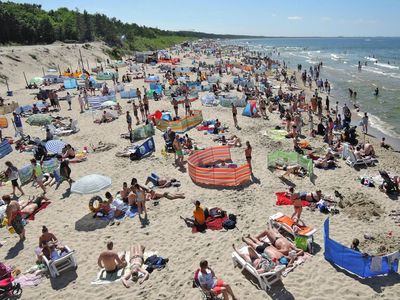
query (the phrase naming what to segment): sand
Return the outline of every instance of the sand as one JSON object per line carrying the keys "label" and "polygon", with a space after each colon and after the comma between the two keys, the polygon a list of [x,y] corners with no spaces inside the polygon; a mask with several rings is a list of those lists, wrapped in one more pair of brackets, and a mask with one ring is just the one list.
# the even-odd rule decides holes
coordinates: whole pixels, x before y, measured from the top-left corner
{"label": "sand", "polygon": [[[240,299],[397,299],[400,295],[399,276],[392,276],[361,280],[342,271],[325,261],[322,228],[326,215],[304,209],[303,218],[308,225],[319,228],[315,238],[317,252],[314,257],[291,273],[267,293],[255,286],[233,266],[231,258],[232,244],[241,245],[241,236],[248,233],[255,234],[264,229],[269,216],[279,211],[290,215],[294,209],[290,206],[276,206],[274,192],[288,189],[285,183],[267,169],[266,157],[269,152],[278,149],[291,150],[293,141],[287,140],[278,143],[261,134],[266,130],[282,124],[277,115],[272,113],[269,121],[241,116],[241,107],[238,118],[241,131],[234,128],[230,109],[221,107],[202,107],[200,101],[193,102],[194,108],[202,110],[204,119],[218,118],[230,128],[230,133],[238,135],[244,141],[249,140],[253,147],[253,163],[256,180],[246,187],[236,189],[204,188],[194,184],[187,173],[182,173],[173,164],[173,157],[165,159],[160,153],[163,142],[160,130],[155,132],[156,152],[148,158],[133,162],[126,158],[116,158],[114,154],[129,145],[129,141],[120,138],[120,134],[128,132],[124,115],[112,123],[99,125],[93,123],[93,115],[89,112],[80,115],[76,96],[69,112],[66,101],[61,101],[62,110],[58,115],[78,118],[80,133],[62,139],[80,149],[100,141],[117,144],[116,148],[100,153],[89,153],[88,160],[71,166],[73,180],[92,173],[104,174],[112,178],[112,187],[107,190],[115,193],[120,190],[124,181],[128,182],[135,176],[142,184],[151,171],[155,171],[160,175],[178,178],[183,185],[179,188],[169,188],[171,192],[178,191],[186,194],[186,199],[172,200],[161,199],[159,206],[148,205],[149,226],[142,227],[137,216],[112,226],[93,218],[88,209],[88,202],[91,196],[73,194],[65,198],[66,182],[57,190],[49,189],[48,196],[53,202],[49,207],[36,215],[36,219],[26,226],[27,238],[22,248],[14,247],[18,239],[16,235],[11,235],[3,228],[2,239],[7,242],[0,250],[4,262],[25,270],[35,264],[34,250],[37,246],[42,224],[46,225],[62,242],[76,251],[78,266],[77,271],[70,271],[55,279],[45,279],[39,286],[24,289],[22,299],[137,299],[200,299],[200,292],[192,287],[192,277],[201,259],[207,259],[218,276],[228,282]],[[363,187],[354,179],[363,174],[374,175],[382,168],[394,173],[400,173],[400,155],[376,147],[379,163],[375,166],[359,170],[353,169],[340,160],[339,167],[334,170],[315,170],[317,178],[315,185],[307,178],[289,178],[298,190],[315,191],[318,187],[325,194],[333,195],[335,190],[340,191],[349,203],[364,199],[369,206],[347,205],[339,214],[331,217],[331,237],[348,246],[355,237],[363,241],[364,234],[379,235],[378,242],[386,242],[380,238],[392,230],[394,236],[398,235],[398,227],[388,215],[391,210],[400,208],[399,201],[393,201],[376,188]],[[75,70],[81,48],[84,61],[88,60],[91,67],[95,65],[96,56],[104,62],[103,44],[93,43],[88,51],[80,45],[55,45],[0,48],[0,73],[10,77],[9,84],[15,95],[9,100],[17,100],[21,105],[31,103],[33,90],[26,90],[22,72],[29,78],[42,75],[42,66],[46,69],[53,64],[59,64],[62,71],[70,65]],[[94,286],[90,284],[98,272],[97,258],[108,240],[113,240],[117,251],[128,250],[131,244],[142,243],[150,250],[170,259],[166,269],[152,273],[149,280],[142,285],[134,285],[128,290],[119,283],[104,286]],[[204,206],[211,207],[217,206],[238,216],[238,228],[227,232],[209,231],[205,234],[193,234],[178,216],[192,216],[193,200],[201,200]],[[25,165],[32,155],[14,151],[0,162],[10,160],[18,167]],[[187,133],[200,144],[207,147],[215,145],[210,136],[193,129]],[[45,132],[39,128],[24,123],[25,133],[44,138]],[[165,98],[158,102],[150,101],[150,110],[173,108]],[[240,164],[244,162],[244,148],[232,148],[233,159]],[[28,196],[40,193],[29,184],[23,187]],[[143,80],[135,80],[132,84],[125,86],[140,87],[144,85]],[[2,131],[4,136],[14,136],[12,127]],[[131,110],[131,105],[122,100],[123,111]],[[1,193],[9,193],[11,189],[10,185],[1,187]],[[184,58],[181,65],[190,66],[191,58]],[[321,139],[311,141],[312,146],[322,146]],[[157,68],[147,66],[147,73],[157,73]],[[372,245],[373,250],[378,248],[380,243]],[[96,194],[104,196],[105,190]],[[370,213],[371,208],[379,213]],[[213,62],[214,58],[208,58],[208,62]],[[375,145],[374,138],[368,138]],[[123,67],[119,74],[126,72]],[[223,82],[229,78],[224,75]],[[2,86],[1,95],[5,94]]]}

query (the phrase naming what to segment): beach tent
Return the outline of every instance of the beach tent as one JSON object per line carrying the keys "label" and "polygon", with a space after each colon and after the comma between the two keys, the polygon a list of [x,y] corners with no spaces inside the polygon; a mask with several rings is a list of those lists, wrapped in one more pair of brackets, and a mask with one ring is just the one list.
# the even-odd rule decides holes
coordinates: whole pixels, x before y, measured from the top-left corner
{"label": "beach tent", "polygon": [[386,275],[391,272],[398,272],[399,257],[400,255],[399,251],[383,256],[373,256],[357,251],[345,246],[330,238],[329,228],[330,220],[328,217],[324,223],[324,243],[325,247],[324,255],[325,259],[338,267],[358,276],[362,278]]}
{"label": "beach tent", "polygon": [[214,186],[236,187],[250,181],[251,172],[250,170],[250,166],[247,164],[233,168],[226,167],[224,168],[206,168],[205,165],[210,165],[222,161],[231,161],[230,146],[219,146],[197,151],[188,157],[188,171],[192,181],[198,184],[202,184]]}
{"label": "beach tent", "polygon": [[4,157],[13,151],[13,150],[7,139],[4,139],[0,144],[0,159]]}
{"label": "beach tent", "polygon": [[58,154],[62,154],[62,151],[66,145],[66,143],[61,140],[50,140],[46,142],[45,147],[48,152]]}
{"label": "beach tent", "polygon": [[232,103],[237,107],[245,107],[246,105],[246,100],[245,96],[240,98],[238,96],[229,94],[227,95],[226,95],[218,97],[219,103],[221,106],[226,107],[231,107]]}
{"label": "beach tent", "polygon": [[124,99],[128,99],[135,98],[137,97],[137,93],[135,89],[131,89],[126,91],[121,91],[120,94],[121,98]]}
{"label": "beach tent", "polygon": [[146,139],[141,145],[137,146],[136,150],[130,155],[131,160],[137,160],[145,157],[149,155],[153,152],[155,151],[155,145],[153,137],[149,137],[151,138]]}
{"label": "beach tent", "polygon": [[113,72],[107,71],[103,71],[105,72],[100,72],[96,75],[96,79],[99,80],[112,80],[113,76],[117,77],[115,76],[117,75]]}
{"label": "beach tent", "polygon": [[48,115],[38,114],[33,115],[29,116],[26,122],[27,123],[32,126],[43,126],[51,124],[53,117],[52,117]]}
{"label": "beach tent", "polygon": [[183,133],[198,125],[203,121],[202,112],[199,110],[193,110],[193,114],[192,116],[188,116],[178,120],[174,121],[168,121],[161,119],[156,120],[157,128],[158,129],[162,131],[166,131],[169,126],[174,132],[181,133]]}
{"label": "beach tent", "polygon": [[307,170],[307,173],[310,178],[314,177],[313,176],[313,161],[296,152],[286,152],[280,150],[267,154],[267,162],[268,168],[277,166],[276,165],[276,164],[283,165],[292,165],[297,164]]}
{"label": "beach tent", "polygon": [[44,79],[41,77],[36,77],[32,78],[29,82],[29,85],[33,85],[36,84],[38,86],[43,84]]}
{"label": "beach tent", "polygon": [[144,82],[151,83],[151,82],[156,83],[160,81],[159,78],[160,77],[155,75],[151,75],[144,79]]}
{"label": "beach tent", "polygon": [[[29,182],[30,181],[32,176],[33,168],[32,164],[28,164],[21,168],[20,168],[18,172],[20,181],[21,181],[21,184],[25,184]],[[42,170],[46,173],[53,173],[54,171],[58,169],[59,165],[58,159],[54,158],[52,159],[43,161]]]}
{"label": "beach tent", "polygon": [[252,117],[257,111],[256,104],[256,100],[249,100],[247,103],[247,104],[243,110],[242,115],[245,116]]}
{"label": "beach tent", "polygon": [[8,128],[8,119],[4,116],[0,116],[0,127],[1,129]]}
{"label": "beach tent", "polygon": [[155,130],[153,125],[154,124],[150,123],[149,124],[136,128],[133,130],[132,131],[132,135],[133,141],[134,141],[147,138],[154,135],[155,134]]}
{"label": "beach tent", "polygon": [[207,106],[217,106],[219,102],[213,94],[207,94],[202,97],[201,96],[201,101],[202,105]]}
{"label": "beach tent", "polygon": [[63,84],[65,89],[76,89],[77,87],[77,82],[75,78],[66,78],[68,79],[64,79]]}

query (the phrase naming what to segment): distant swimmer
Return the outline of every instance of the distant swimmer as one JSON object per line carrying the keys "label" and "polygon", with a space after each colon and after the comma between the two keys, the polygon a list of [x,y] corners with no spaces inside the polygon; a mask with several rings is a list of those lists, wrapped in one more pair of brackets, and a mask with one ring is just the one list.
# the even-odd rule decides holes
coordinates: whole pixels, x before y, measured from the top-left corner
{"label": "distant swimmer", "polygon": [[361,65],[361,61],[359,61],[358,64],[358,70],[361,70],[362,66]]}
{"label": "distant swimmer", "polygon": [[379,90],[377,86],[375,89],[374,95],[377,96],[379,95]]}

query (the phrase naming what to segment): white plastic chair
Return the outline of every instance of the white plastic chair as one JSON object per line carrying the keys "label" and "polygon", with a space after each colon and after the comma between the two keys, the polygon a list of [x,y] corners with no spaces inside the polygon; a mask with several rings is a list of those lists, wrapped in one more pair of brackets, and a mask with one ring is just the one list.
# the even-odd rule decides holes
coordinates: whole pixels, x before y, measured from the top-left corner
{"label": "white plastic chair", "polygon": [[374,158],[368,157],[360,159],[357,159],[352,151],[351,152],[350,150],[349,155],[346,160],[346,162],[349,166],[354,167],[357,165],[363,165],[368,166],[378,161]]}
{"label": "white plastic chair", "polygon": [[68,269],[77,267],[77,263],[75,258],[74,257],[74,251],[72,250],[67,246],[65,246],[65,249],[69,252],[66,255],[56,260],[50,260],[43,256],[43,259],[49,271],[51,277],[54,278],[59,277],[60,273]]}

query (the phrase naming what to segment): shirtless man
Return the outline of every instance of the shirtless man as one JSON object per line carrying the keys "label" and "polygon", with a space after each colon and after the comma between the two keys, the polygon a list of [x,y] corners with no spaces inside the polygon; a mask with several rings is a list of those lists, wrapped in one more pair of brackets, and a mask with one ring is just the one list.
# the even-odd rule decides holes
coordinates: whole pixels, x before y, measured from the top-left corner
{"label": "shirtless man", "polygon": [[11,197],[8,195],[2,195],[2,200],[6,203],[7,207],[5,212],[7,217],[9,227],[11,225],[19,236],[20,237],[20,241],[24,241],[26,237],[25,236],[25,231],[24,226],[22,222],[22,219],[21,208],[17,200],[11,200]]}
{"label": "shirtless man", "polygon": [[176,155],[176,164],[181,168],[183,168],[183,158],[184,156],[182,146],[179,140],[179,135],[176,135],[175,139],[173,142],[173,147],[175,151]]}
{"label": "shirtless man", "polygon": [[123,201],[126,202],[128,201],[128,197],[130,192],[130,189],[128,187],[126,182],[123,182],[123,186],[121,191],[120,192],[120,196]]}
{"label": "shirtless man", "polygon": [[119,269],[124,268],[127,266],[127,262],[125,260],[125,252],[120,258],[118,255],[114,250],[113,252],[113,243],[114,242],[110,241],[107,244],[107,250],[103,252],[99,255],[98,262],[98,266],[105,269],[107,273],[113,273],[119,270]]}
{"label": "shirtless man", "polygon": [[[130,270],[128,274],[124,277],[122,278],[122,282],[125,287],[130,288],[128,280],[131,279],[135,282],[138,281],[140,285],[141,284],[146,280],[148,279],[149,275],[149,273],[142,267],[144,263],[144,255],[145,247],[139,244],[137,245],[132,245],[130,251]],[[139,280],[140,275],[144,276]]]}
{"label": "shirtless man", "polygon": [[304,254],[304,251],[295,247],[294,244],[280,234],[276,229],[272,228],[270,224],[268,223],[267,229],[258,235],[256,237],[257,240],[261,240],[263,237],[267,236],[273,246],[280,252],[285,256],[289,255],[289,251],[293,250],[296,251],[296,256],[300,256]]}
{"label": "shirtless man", "polygon": [[[249,246],[249,250],[251,249],[260,255],[264,253],[265,254],[272,260],[277,262],[282,265],[288,266],[292,265],[293,261],[294,261],[295,257],[290,257],[287,255],[285,255],[275,247],[269,243],[263,242],[257,238],[256,238],[249,235],[247,237],[243,237],[242,240],[244,242]],[[249,253],[250,255],[250,250]]]}
{"label": "shirtless man", "polygon": [[171,103],[173,106],[173,107],[176,117],[178,117],[178,102],[175,97],[174,97],[171,102]]}

